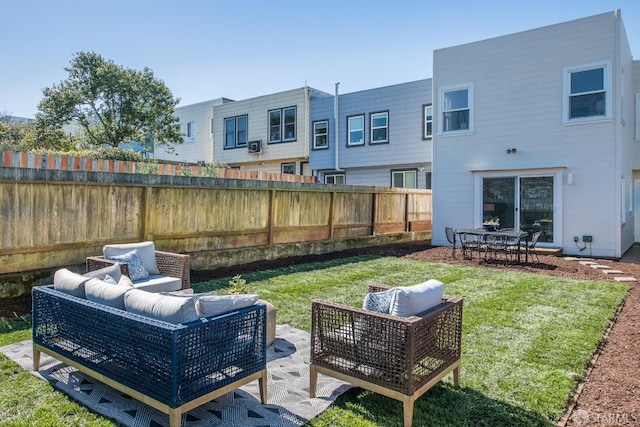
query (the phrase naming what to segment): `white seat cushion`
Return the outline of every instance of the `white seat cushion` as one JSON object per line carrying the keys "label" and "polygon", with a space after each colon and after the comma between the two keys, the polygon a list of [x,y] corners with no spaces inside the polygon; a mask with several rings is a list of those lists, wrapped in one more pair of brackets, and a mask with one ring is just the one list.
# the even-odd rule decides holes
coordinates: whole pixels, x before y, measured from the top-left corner
{"label": "white seat cushion", "polygon": [[192,298],[188,298],[157,294],[138,289],[132,289],[124,294],[124,302],[127,311],[133,313],[172,323],[186,323],[198,320],[194,302]]}
{"label": "white seat cushion", "polygon": [[133,289],[131,288],[114,284],[108,283],[98,279],[94,278],[85,283],[85,292],[87,300],[95,302],[119,309],[125,310],[124,299],[124,295],[129,291]]}
{"label": "white seat cushion", "polygon": [[134,288],[156,293],[164,292],[168,292],[180,290],[182,286],[182,280],[179,278],[175,278],[167,276],[159,275],[151,275],[146,279],[139,281],[133,283]]}
{"label": "white seat cushion", "polygon": [[253,294],[235,294],[231,295],[207,295],[197,298],[195,305],[199,317],[207,317],[216,316],[221,314],[253,305],[259,298],[259,295]]}
{"label": "white seat cushion", "polygon": [[54,279],[53,281],[54,289],[80,298],[85,298],[85,291],[84,287],[86,282],[91,278],[82,276],[67,269],[59,269],[54,274]]}

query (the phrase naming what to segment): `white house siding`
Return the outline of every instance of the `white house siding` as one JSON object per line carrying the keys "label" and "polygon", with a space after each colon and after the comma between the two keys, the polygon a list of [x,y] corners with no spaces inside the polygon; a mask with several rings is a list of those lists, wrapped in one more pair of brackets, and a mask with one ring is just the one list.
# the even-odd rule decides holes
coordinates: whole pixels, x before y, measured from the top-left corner
{"label": "white house siding", "polygon": [[[312,151],[309,167],[321,175],[325,173],[335,173],[336,162],[335,153],[336,145],[339,149],[338,166],[339,170],[345,173],[347,184],[386,186],[391,186],[391,170],[419,168],[418,175],[418,188],[425,188],[425,171],[431,171],[431,140],[423,140],[423,105],[431,103],[431,78],[417,81],[339,95],[338,118],[339,141],[337,145],[336,140],[333,99],[322,99],[312,103],[311,112],[311,123],[320,120],[329,120],[329,149],[313,150],[313,128],[310,128],[311,135],[310,144]],[[371,144],[370,127],[371,113],[388,112],[388,143]],[[347,146],[348,116],[364,115],[365,123],[364,144],[359,146]],[[375,181],[364,182],[364,177],[369,177]]]}
{"label": "white house siding", "polygon": [[[554,243],[562,246],[565,253],[579,253],[572,236],[593,235],[590,254],[594,256],[617,257],[621,255],[620,185],[623,169],[621,143],[624,138],[615,136],[620,103],[617,91],[620,69],[620,50],[616,40],[622,26],[616,11],[573,21],[464,45],[434,51],[434,117],[436,133],[433,152],[433,244],[446,244],[444,227],[481,227],[481,195],[478,176],[485,174],[501,175],[556,174],[555,191],[560,198],[555,205]],[[612,70],[612,119],[576,125],[562,125],[563,91],[563,67],[570,67],[609,60]],[[457,135],[437,133],[440,125],[440,90],[446,87],[472,83],[474,126],[472,132]],[[507,149],[517,149],[516,154],[507,154]]]}
{"label": "white house siding", "polygon": [[[175,161],[194,163],[201,162],[211,162],[214,160],[213,141],[211,131],[211,121],[213,117],[213,107],[231,101],[223,98],[216,99],[175,108],[175,116],[179,119],[184,138],[183,144],[174,145],[174,152],[170,153],[161,146],[155,146],[153,157],[157,159]],[[195,122],[195,135],[193,140],[188,140],[186,136],[187,126],[188,122]]]}
{"label": "white house siding", "polygon": [[[304,87],[220,105],[214,107],[214,140],[216,160],[231,166],[270,172],[280,172],[282,163],[296,163],[296,172],[300,173],[300,164],[308,161],[309,155],[308,143],[309,137],[309,99],[322,98],[330,95],[308,87]],[[296,107],[296,141],[268,144],[269,134],[268,111],[288,107]],[[224,119],[247,114],[248,141],[261,140],[261,152],[257,154],[249,153],[247,147],[224,149]]]}
{"label": "white house siding", "polygon": [[633,61],[632,69],[633,107],[632,113],[633,119],[634,138],[632,160],[633,158],[633,199],[634,221],[634,242],[640,242],[640,61]]}
{"label": "white house siding", "polygon": [[633,201],[633,182],[634,155],[636,143],[634,142],[635,132],[635,114],[634,109],[635,103],[633,87],[634,73],[633,59],[622,19],[617,21],[619,34],[618,41],[618,47],[620,68],[619,79],[616,88],[619,94],[616,98],[619,110],[615,122],[616,128],[616,135],[620,149],[620,175],[622,179],[620,191],[621,207],[625,211],[620,214],[624,219],[621,224],[620,241],[621,255],[635,242],[635,235]]}

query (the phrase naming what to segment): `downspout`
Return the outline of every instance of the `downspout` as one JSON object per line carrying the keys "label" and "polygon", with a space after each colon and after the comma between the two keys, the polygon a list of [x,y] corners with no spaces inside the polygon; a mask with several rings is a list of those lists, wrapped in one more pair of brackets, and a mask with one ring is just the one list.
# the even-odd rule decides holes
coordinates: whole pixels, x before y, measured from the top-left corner
{"label": "downspout", "polygon": [[[304,122],[306,138],[304,138],[305,141],[309,141],[308,134],[310,128],[309,126],[310,104],[310,92],[305,79],[305,84],[304,88],[305,94],[305,118]],[[309,161],[309,143],[304,144],[305,149],[303,155]],[[302,174],[302,169],[301,172]]]}
{"label": "downspout", "polygon": [[334,167],[335,171],[342,171],[339,166],[339,90],[338,90],[340,82],[335,83],[334,108],[335,135],[335,156],[334,158],[335,162]]}

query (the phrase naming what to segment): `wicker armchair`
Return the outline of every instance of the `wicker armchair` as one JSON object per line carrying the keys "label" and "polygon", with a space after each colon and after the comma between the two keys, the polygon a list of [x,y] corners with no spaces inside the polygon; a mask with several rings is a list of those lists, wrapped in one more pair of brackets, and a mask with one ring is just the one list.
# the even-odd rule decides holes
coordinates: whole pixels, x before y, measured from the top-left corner
{"label": "wicker armchair", "polygon": [[[463,299],[444,297],[441,303],[418,316],[398,317],[318,300],[312,301],[312,314],[310,364],[310,397],[315,397],[318,373],[334,377],[366,389],[403,402],[405,427],[412,426],[414,402],[431,387],[453,370],[454,385],[459,383]],[[369,286],[369,292],[376,292],[389,288],[378,286]]]}
{"label": "wicker armchair", "polygon": [[[160,251],[155,250],[156,262],[160,274],[171,277],[181,278],[182,284],[181,288],[184,289],[190,288],[190,259],[189,255]],[[86,258],[86,270],[87,272],[96,270],[113,265],[117,262],[109,260],[102,256],[92,256]],[[130,277],[127,263],[120,263],[121,274]]]}

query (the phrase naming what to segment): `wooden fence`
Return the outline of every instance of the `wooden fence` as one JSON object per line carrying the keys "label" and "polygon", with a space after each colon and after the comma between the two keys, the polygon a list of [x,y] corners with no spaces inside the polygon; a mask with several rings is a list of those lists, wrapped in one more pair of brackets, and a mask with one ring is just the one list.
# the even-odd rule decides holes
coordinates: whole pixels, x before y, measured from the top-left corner
{"label": "wooden fence", "polygon": [[0,274],[20,272],[83,263],[86,256],[99,254],[104,244],[154,240],[159,249],[184,253],[193,253],[294,243],[345,239],[431,229],[431,191],[388,188],[221,179],[217,178],[152,176],[137,174],[117,174],[93,172],[55,171],[0,167]]}
{"label": "wooden fence", "polygon": [[70,156],[7,151],[0,153],[0,167],[12,167],[57,170],[66,170],[96,172],[125,173],[140,173],[179,176],[207,176],[231,179],[241,179],[294,182],[316,183],[316,177],[300,175],[267,172],[242,169],[233,169],[221,167],[213,168],[201,165],[155,162],[138,162],[87,158]]}

